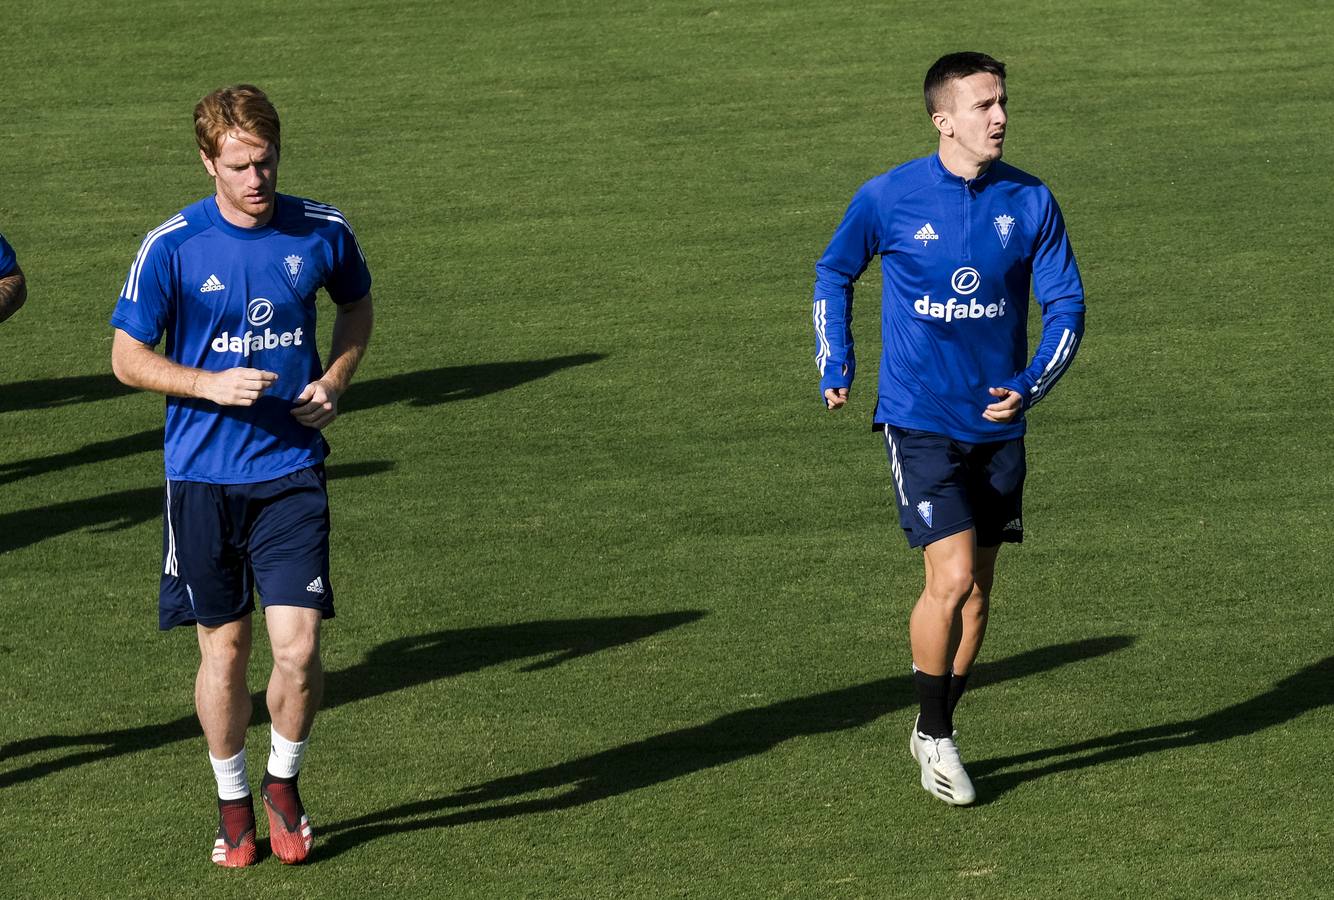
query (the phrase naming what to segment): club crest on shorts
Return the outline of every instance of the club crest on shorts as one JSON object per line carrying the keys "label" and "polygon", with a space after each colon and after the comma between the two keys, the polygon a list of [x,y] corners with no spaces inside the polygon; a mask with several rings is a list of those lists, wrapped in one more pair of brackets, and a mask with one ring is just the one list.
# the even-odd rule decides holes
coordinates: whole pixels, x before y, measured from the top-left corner
{"label": "club crest on shorts", "polygon": [[1008,247],[1008,242],[1012,234],[1015,221],[1013,217],[1007,214],[1003,214],[994,218],[994,224],[1003,248]]}
{"label": "club crest on shorts", "polygon": [[284,258],[284,269],[293,287],[296,288],[298,279],[303,266],[303,258],[297,255],[290,255]]}
{"label": "club crest on shorts", "polygon": [[928,527],[932,526],[933,507],[931,502],[925,500],[918,503],[916,507],[918,513]]}

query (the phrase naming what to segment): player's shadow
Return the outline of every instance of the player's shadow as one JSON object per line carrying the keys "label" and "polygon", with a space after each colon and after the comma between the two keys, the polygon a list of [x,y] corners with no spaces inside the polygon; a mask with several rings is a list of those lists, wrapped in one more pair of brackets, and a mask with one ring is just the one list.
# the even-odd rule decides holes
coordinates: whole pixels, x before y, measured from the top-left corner
{"label": "player's shadow", "polygon": [[[19,549],[71,532],[89,529],[98,534],[132,527],[161,515],[165,488],[160,486],[120,491],[96,497],[43,505],[35,508],[0,514],[0,554]],[[329,479],[358,477],[385,472],[394,467],[394,463],[387,461],[366,462],[330,465],[327,470]]]}
{"label": "player's shadow", "polygon": [[[471,399],[499,392],[551,375],[566,368],[594,363],[606,358],[606,354],[584,353],[544,359],[445,367],[358,382],[344,398],[339,411],[346,413],[400,402],[423,407],[456,400]],[[0,412],[27,409],[41,409],[105,399],[135,392],[107,374],[27,381],[0,386]],[[55,455],[0,463],[0,485],[38,475],[121,458],[143,452],[161,452],[164,432],[159,428],[88,444]],[[128,492],[104,498],[100,505],[109,509],[144,510],[143,494]],[[68,518],[68,511],[56,506],[56,518]],[[6,549],[0,536],[0,552]]]}
{"label": "player's shadow", "polygon": [[56,471],[113,460],[145,452],[161,452],[163,444],[163,430],[158,428],[138,432],[134,434],[88,444],[62,453],[16,461],[0,463],[0,485]]}
{"label": "player's shadow", "polygon": [[42,409],[98,401],[133,393],[135,389],[123,385],[110,373],[102,374],[31,380],[0,385],[0,413],[34,409]]}
{"label": "player's shadow", "polygon": [[[383,835],[494,820],[575,807],[644,788],[760,754],[794,738],[862,727],[893,711],[907,708],[916,703],[910,676],[904,675],[727,714],[704,724],[673,731],[538,770],[496,779],[431,799],[412,802],[347,820],[320,826],[320,859],[327,859]],[[975,667],[974,683],[980,688],[1049,671],[1068,664],[1122,650],[1134,642],[1129,636],[1111,636],[1044,647]],[[893,753],[901,752],[896,736]]]}
{"label": "player's shadow", "polygon": [[[325,710],[419,685],[510,662],[532,660],[519,670],[528,673],[550,668],[587,655],[635,642],[698,620],[707,613],[696,609],[646,615],[555,620],[449,630],[387,642],[370,651],[361,663],[326,675]],[[0,773],[0,789],[76,767],[199,737],[203,734],[193,713],[171,721],[123,729],[75,735],[52,735],[16,740],[0,747],[0,764],[15,762],[21,757],[71,751],[51,759],[43,759]],[[256,725],[269,722],[262,692],[252,695]]]}
{"label": "player's shadow", "polygon": [[[549,376],[564,369],[605,360],[607,354],[586,352],[542,359],[451,366],[355,382],[341,405],[342,413],[405,401],[414,406],[429,406],[455,400],[471,399],[502,391]],[[0,413],[56,407],[103,400],[135,393],[135,389],[125,386],[109,373],[23,381],[0,385]]]}
{"label": "player's shadow", "polygon": [[1252,698],[1205,715],[1161,725],[1127,730],[1062,746],[968,763],[968,769],[977,787],[980,802],[992,801],[1020,784],[1055,773],[1068,772],[1173,749],[1210,744],[1250,735],[1283,723],[1316,709],[1334,704],[1334,656],[1329,656],[1276,683],[1271,689]]}
{"label": "player's shadow", "polygon": [[507,390],[529,382],[541,379],[568,368],[599,362],[608,356],[602,353],[581,353],[544,359],[451,366],[355,382],[341,402],[341,412],[352,412],[405,401],[410,406],[425,407],[452,401],[472,399]]}

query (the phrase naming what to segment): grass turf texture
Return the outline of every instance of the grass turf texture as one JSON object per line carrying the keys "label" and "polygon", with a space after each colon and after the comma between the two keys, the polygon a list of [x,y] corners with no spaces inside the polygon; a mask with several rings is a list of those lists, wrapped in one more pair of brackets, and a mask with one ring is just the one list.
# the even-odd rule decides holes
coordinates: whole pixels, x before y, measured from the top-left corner
{"label": "grass turf texture", "polygon": [[[0,222],[31,278],[31,303],[0,334],[0,848],[4,896],[653,896],[758,897],[1309,896],[1327,889],[1331,675],[1327,553],[1330,533],[1328,175],[1332,22],[1319,2],[1060,5],[1046,2],[922,5],[703,3],[234,3],[226,9],[148,0],[134,8],[61,0],[8,13]],[[110,381],[108,314],[142,233],[209,189],[194,155],[188,112],[205,90],[242,79],[265,86],[285,117],[283,189],[340,205],[357,228],[375,274],[379,330],[330,440],[338,617],[325,632],[329,690],[301,784],[320,840],[314,866],[221,872],[206,863],[214,826],[208,766],[191,712],[194,636],[154,632],[162,403]],[[1089,338],[1069,377],[1032,417],[1027,546],[1003,552],[991,634],[959,722],[981,805],[952,811],[921,792],[905,744],[911,714],[904,627],[921,565],[896,534],[883,455],[866,428],[874,382],[878,275],[868,272],[858,294],[862,374],[847,414],[825,415],[816,400],[808,305],[813,263],[858,183],[933,146],[916,86],[937,54],[983,48],[1011,64],[1009,160],[1044,177],[1061,199],[1090,294]],[[254,783],[268,747],[260,715],[250,739]],[[263,685],[265,646],[258,642],[252,685]]]}

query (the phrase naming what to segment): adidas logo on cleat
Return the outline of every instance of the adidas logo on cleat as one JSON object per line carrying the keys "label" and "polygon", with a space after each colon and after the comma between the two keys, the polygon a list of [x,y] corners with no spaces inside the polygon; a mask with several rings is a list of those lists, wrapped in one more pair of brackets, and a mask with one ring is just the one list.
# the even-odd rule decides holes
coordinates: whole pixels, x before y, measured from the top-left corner
{"label": "adidas logo on cleat", "polygon": [[224,290],[225,286],[215,274],[211,274],[209,277],[199,289],[201,293],[215,292]]}
{"label": "adidas logo on cleat", "polygon": [[306,589],[309,593],[321,594],[325,593],[325,588],[322,579],[322,575],[309,583]]}
{"label": "adidas logo on cleat", "polygon": [[918,230],[914,236],[914,240],[919,240],[923,242],[923,246],[926,246],[928,241],[933,240],[938,240],[939,236],[934,230],[932,225],[928,221],[922,228]]}

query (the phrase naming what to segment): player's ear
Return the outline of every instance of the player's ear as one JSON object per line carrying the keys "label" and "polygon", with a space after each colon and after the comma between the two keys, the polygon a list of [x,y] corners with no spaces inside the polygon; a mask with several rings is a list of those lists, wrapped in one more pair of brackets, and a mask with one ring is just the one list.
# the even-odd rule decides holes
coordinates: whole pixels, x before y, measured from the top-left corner
{"label": "player's ear", "polygon": [[951,118],[947,113],[938,111],[931,114],[931,119],[933,124],[941,135],[949,137],[953,137],[953,127]]}
{"label": "player's ear", "polygon": [[215,168],[213,162],[201,148],[199,151],[200,157],[208,174],[212,177],[217,177]]}

